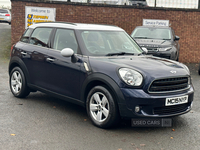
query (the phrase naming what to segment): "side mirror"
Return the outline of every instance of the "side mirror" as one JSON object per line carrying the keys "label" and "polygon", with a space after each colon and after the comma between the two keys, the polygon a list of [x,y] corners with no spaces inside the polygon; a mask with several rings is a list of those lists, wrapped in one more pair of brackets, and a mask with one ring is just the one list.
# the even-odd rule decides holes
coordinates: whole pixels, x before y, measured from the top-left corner
{"label": "side mirror", "polygon": [[175,41],[180,39],[180,37],[179,36],[175,36],[174,41],[175,39]]}
{"label": "side mirror", "polygon": [[71,61],[72,63],[76,63],[77,62],[79,58],[75,55],[74,56],[74,51],[70,48],[63,48],[65,49],[61,50],[61,55],[64,57],[71,57]]}
{"label": "side mirror", "polygon": [[61,55],[64,57],[72,57],[70,56],[74,55],[74,51],[70,48],[65,48],[61,50]]}
{"label": "side mirror", "polygon": [[147,48],[143,47],[142,46],[142,50],[145,52],[142,53],[147,54],[148,52]]}

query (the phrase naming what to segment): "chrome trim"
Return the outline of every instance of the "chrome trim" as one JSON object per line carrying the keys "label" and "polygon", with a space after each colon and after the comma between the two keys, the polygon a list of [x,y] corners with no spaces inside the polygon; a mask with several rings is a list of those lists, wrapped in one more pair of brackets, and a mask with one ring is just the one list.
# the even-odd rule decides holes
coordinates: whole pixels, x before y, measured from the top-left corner
{"label": "chrome trim", "polygon": [[45,59],[50,62],[54,62],[54,59],[48,58]]}
{"label": "chrome trim", "polygon": [[27,55],[27,53],[25,52],[21,52],[22,55]]}
{"label": "chrome trim", "polygon": [[157,80],[167,79],[174,78],[187,77],[188,79],[189,80],[190,80],[190,76],[177,76],[179,77],[176,76],[174,77],[164,78],[160,78],[153,80],[149,86],[147,91],[149,92],[147,93],[152,93],[156,94],[159,93],[157,94],[162,93],[170,93],[182,91],[189,89],[191,87],[191,83],[189,84],[187,85],[189,86],[183,89],[171,91],[155,92],[150,92],[149,90],[153,82]]}
{"label": "chrome trim", "polygon": [[173,74],[176,74],[176,71],[171,70],[170,72]]}
{"label": "chrome trim", "polygon": [[87,72],[90,71],[86,62],[84,62],[84,67]]}

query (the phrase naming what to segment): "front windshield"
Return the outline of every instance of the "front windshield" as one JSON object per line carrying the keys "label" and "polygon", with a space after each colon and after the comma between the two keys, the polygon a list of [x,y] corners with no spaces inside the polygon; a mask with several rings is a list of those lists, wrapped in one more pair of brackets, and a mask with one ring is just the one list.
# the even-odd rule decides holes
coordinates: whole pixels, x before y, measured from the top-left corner
{"label": "front windshield", "polygon": [[136,28],[132,34],[131,36],[136,39],[138,38],[149,39],[155,39],[170,40],[171,38],[171,33],[169,29],[159,28],[150,28],[146,27],[148,28]]}
{"label": "front windshield", "polygon": [[81,36],[85,45],[87,52],[88,55],[95,56],[105,56],[107,55],[120,53],[125,55],[132,54],[139,54],[143,52],[139,46],[136,43],[128,34],[123,31],[97,31],[89,30],[87,31],[81,31]]}

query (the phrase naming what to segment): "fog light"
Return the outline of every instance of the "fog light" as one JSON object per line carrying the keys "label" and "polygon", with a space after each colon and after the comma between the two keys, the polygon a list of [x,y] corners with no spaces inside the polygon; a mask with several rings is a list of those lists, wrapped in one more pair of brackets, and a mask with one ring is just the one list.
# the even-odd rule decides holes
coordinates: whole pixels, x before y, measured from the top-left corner
{"label": "fog light", "polygon": [[135,107],[135,112],[139,112],[140,111],[140,107],[138,106]]}

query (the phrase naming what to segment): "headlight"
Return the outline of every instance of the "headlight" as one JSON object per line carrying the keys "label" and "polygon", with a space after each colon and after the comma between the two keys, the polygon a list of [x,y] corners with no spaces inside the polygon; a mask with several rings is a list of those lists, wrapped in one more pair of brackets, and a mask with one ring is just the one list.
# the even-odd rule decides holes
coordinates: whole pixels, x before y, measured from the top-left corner
{"label": "headlight", "polygon": [[120,70],[119,68],[119,73],[123,81],[127,84],[133,86],[139,86],[141,85],[143,80],[143,76],[137,71],[131,69],[125,68],[121,68]]}
{"label": "headlight", "polygon": [[192,84],[191,83],[191,77],[188,77],[188,85]]}
{"label": "headlight", "polygon": [[172,49],[172,47],[162,47],[164,48],[160,48],[157,50],[162,51],[168,51]]}
{"label": "headlight", "polygon": [[190,76],[190,71],[188,67],[185,65],[184,64],[184,67],[188,72]]}

